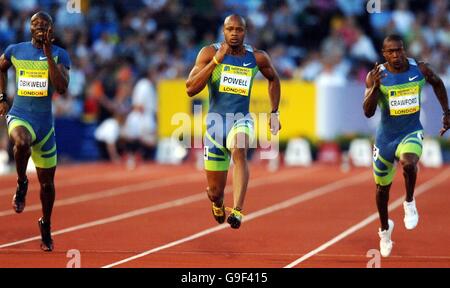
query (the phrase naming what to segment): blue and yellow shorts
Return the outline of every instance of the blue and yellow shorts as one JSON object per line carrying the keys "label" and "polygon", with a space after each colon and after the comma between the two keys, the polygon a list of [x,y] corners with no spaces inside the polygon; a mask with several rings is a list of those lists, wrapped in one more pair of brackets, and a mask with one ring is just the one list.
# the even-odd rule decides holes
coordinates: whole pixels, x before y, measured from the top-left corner
{"label": "blue and yellow shorts", "polygon": [[392,183],[395,173],[395,167],[394,162],[399,160],[401,155],[407,153],[415,154],[420,157],[422,153],[423,133],[422,129],[409,134],[405,137],[401,136],[390,142],[377,141],[374,146],[373,151],[373,171],[376,184],[383,186],[386,186]]}
{"label": "blue and yellow shorts", "polygon": [[41,168],[51,168],[56,166],[57,162],[57,153],[55,135],[52,116],[48,113],[32,113],[34,114],[26,113],[15,113],[12,111],[7,116],[8,134],[10,135],[14,128],[21,126],[28,130],[32,137],[32,146],[31,148],[32,152],[31,157],[36,167]]}
{"label": "blue and yellow shorts", "polygon": [[244,148],[243,143],[238,136],[238,143],[233,143],[236,135],[240,133],[248,135],[251,144],[254,140],[254,121],[249,115],[236,120],[216,119],[216,121],[209,119],[208,121],[207,130],[204,136],[204,158],[205,170],[210,171],[228,171],[230,162],[231,148],[234,144],[238,148]]}

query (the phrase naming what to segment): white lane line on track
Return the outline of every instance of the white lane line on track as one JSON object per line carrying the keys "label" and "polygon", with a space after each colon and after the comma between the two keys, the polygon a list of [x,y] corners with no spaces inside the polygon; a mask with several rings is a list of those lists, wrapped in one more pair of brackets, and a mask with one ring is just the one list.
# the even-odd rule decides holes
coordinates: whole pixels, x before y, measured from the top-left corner
{"label": "white lane line on track", "polygon": [[[134,170],[133,173],[129,173],[130,175],[126,175],[127,173],[129,171],[116,171],[104,174],[97,175],[90,175],[82,177],[70,178],[71,176],[63,176],[57,177],[55,181],[56,189],[64,188],[65,187],[91,183],[98,183],[99,181],[118,180],[123,180],[124,173],[127,177],[133,178],[138,177],[143,175],[148,174],[153,170],[145,168],[145,169]],[[15,191],[16,187],[14,186],[9,187],[0,189],[0,196],[12,196]],[[30,181],[29,192],[38,192],[39,188],[38,179],[29,180],[33,182],[33,185]]]}
{"label": "white lane line on track", "polygon": [[[59,207],[64,206],[95,200],[116,196],[130,193],[134,193],[147,190],[180,184],[199,181],[203,179],[202,175],[196,173],[186,175],[159,179],[136,184],[122,186],[120,187],[108,189],[97,192],[92,192],[55,201],[54,207]],[[37,211],[41,210],[41,203],[27,206],[26,207],[22,214],[28,212]],[[0,211],[0,217],[17,214],[11,209]]]}
{"label": "white lane line on track", "polygon": [[[327,185],[309,191],[284,201],[246,215],[243,221],[247,222],[252,220],[278,211],[318,197],[340,189],[360,183],[367,180],[372,175],[365,172],[352,177],[349,177]],[[189,236],[149,250],[125,259],[104,266],[101,268],[109,268],[123,264],[169,248],[194,240],[221,230],[229,228],[229,224],[221,224],[221,225],[210,228]]]}
{"label": "white lane line on track", "polygon": [[[182,198],[151,206],[135,210],[109,217],[66,228],[52,232],[53,236],[59,235],[75,231],[102,225],[146,214],[180,206],[199,201],[205,200],[205,192],[202,192]],[[264,177],[254,179],[250,182],[248,187],[252,188],[264,185],[285,181],[291,178],[298,177],[299,170],[283,175],[275,174],[274,176]],[[0,245],[0,249],[38,240],[40,240],[40,236],[36,236],[34,237],[28,238]],[[321,167],[314,167],[302,172],[303,172],[303,176],[317,171]],[[228,186],[225,191],[227,193],[232,191],[232,187]]]}
{"label": "white lane line on track", "polygon": [[[360,222],[349,228],[343,232],[327,242],[287,265],[283,268],[292,268],[333,245],[352,234],[363,228],[374,221],[378,219],[378,212],[375,212]],[[423,184],[419,186],[415,189],[415,197],[417,197],[448,179],[450,170],[447,169],[442,172],[428,181]],[[397,199],[387,208],[391,211],[401,206],[404,200],[403,196]]]}

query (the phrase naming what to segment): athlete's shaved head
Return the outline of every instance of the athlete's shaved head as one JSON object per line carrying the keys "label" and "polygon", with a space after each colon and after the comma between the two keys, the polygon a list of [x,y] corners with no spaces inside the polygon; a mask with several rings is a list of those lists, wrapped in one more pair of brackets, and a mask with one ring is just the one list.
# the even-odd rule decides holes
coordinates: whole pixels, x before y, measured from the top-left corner
{"label": "athlete's shaved head", "polygon": [[386,37],[383,42],[383,46],[382,50],[384,58],[389,64],[392,67],[398,71],[403,70],[408,64],[407,56],[404,47],[402,37],[395,34],[393,34]]}
{"label": "athlete's shaved head", "polygon": [[237,48],[242,46],[245,37],[246,29],[246,24],[245,19],[241,16],[236,14],[232,14],[225,18],[223,28],[223,32],[225,40],[231,47]]}
{"label": "athlete's shaved head", "polygon": [[385,38],[383,42],[383,49],[384,49],[386,45],[390,42],[400,42],[403,47],[403,40],[401,36],[396,34],[392,34],[386,37]]}
{"label": "athlete's shaved head", "polygon": [[34,19],[39,18],[44,19],[50,23],[50,25],[53,25],[53,21],[52,17],[46,12],[44,11],[40,11],[36,13],[31,17],[31,23]]}
{"label": "athlete's shaved head", "polygon": [[45,36],[46,38],[47,33],[49,34],[50,38],[53,38],[53,34],[52,30],[53,24],[53,20],[51,16],[46,12],[42,11],[40,11],[36,13],[31,17],[30,25],[30,29],[33,41],[36,43],[43,43],[44,39]]}
{"label": "athlete's shaved head", "polygon": [[241,16],[237,14],[232,14],[228,16],[227,16],[224,21],[224,26],[228,24],[233,21],[238,21],[245,29],[246,27],[246,23],[245,19]]}

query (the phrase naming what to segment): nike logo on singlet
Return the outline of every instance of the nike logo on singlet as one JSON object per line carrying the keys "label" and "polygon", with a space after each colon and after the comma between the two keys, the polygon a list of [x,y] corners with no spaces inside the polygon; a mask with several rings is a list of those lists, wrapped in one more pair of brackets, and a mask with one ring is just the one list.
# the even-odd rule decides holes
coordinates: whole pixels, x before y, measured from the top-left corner
{"label": "nike logo on singlet", "polygon": [[252,64],[251,62],[249,63],[243,63],[243,66],[246,67]]}
{"label": "nike logo on singlet", "polygon": [[39,60],[43,60],[47,59],[47,57],[43,57],[41,56],[40,55]]}
{"label": "nike logo on singlet", "polygon": [[410,82],[411,81],[415,80],[415,79],[419,76],[417,75],[413,77],[410,77],[408,78]]}

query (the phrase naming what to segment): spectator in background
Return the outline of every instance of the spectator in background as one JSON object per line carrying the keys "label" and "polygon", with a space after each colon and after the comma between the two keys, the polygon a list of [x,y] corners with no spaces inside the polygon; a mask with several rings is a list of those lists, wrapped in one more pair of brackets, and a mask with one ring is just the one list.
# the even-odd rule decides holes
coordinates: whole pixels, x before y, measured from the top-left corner
{"label": "spectator in background", "polygon": [[94,133],[94,136],[98,143],[100,152],[101,158],[105,160],[109,160],[116,164],[121,164],[121,159],[119,151],[120,147],[120,139],[123,129],[125,118],[124,114],[117,113],[112,117],[105,120],[98,126]]}
{"label": "spectator in background", "polygon": [[138,81],[133,91],[132,98],[132,110],[127,116],[122,134],[125,142],[127,142],[128,162],[128,167],[134,167],[136,160],[137,154],[141,154],[144,159],[148,160],[153,158],[153,154],[157,141],[157,125],[156,121],[157,103],[157,96],[155,86],[156,81],[157,83],[157,71],[153,68],[149,68],[146,76]]}

